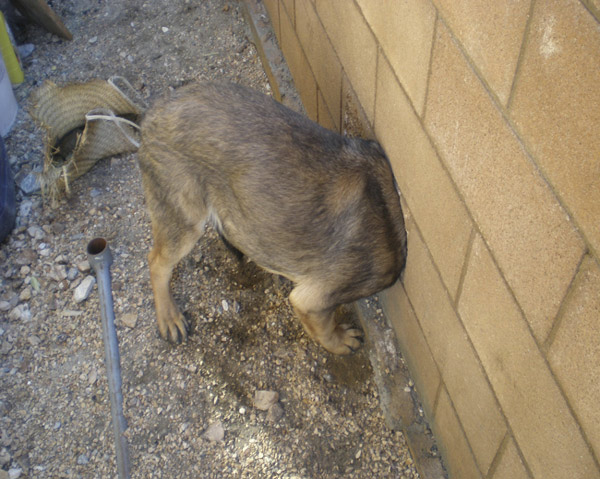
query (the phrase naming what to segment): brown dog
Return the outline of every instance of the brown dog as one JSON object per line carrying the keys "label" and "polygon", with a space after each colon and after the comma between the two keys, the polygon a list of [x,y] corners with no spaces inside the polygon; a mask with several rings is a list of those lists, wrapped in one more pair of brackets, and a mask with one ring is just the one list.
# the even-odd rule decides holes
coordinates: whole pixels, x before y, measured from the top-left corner
{"label": "brown dog", "polygon": [[290,300],[307,333],[332,353],[348,353],[359,346],[360,331],[335,322],[334,313],[337,306],[378,292],[396,282],[405,264],[406,235],[399,197],[388,160],[377,142],[344,137],[324,128],[260,93],[237,85],[205,83],[182,87],[167,100],[160,101],[148,112],[142,124],[142,144],[138,153],[147,205],[152,221],[154,247],[148,256],[159,330],[163,338],[178,342],[187,336],[187,322],[176,306],[168,288],[174,266],[189,252],[202,234],[206,223],[211,223],[228,242],[266,270],[285,276],[295,283]]}

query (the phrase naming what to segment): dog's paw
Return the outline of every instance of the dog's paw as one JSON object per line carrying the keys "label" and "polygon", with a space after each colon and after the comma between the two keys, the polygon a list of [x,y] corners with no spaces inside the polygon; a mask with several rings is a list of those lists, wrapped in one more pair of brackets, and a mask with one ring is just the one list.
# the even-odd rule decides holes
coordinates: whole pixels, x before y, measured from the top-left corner
{"label": "dog's paw", "polygon": [[361,345],[362,332],[360,330],[352,328],[352,326],[348,324],[338,324],[330,336],[326,339],[321,340],[322,345],[329,351],[335,354],[349,354],[359,348]]}
{"label": "dog's paw", "polygon": [[160,335],[163,339],[173,343],[179,344],[187,339],[189,327],[187,319],[176,309],[167,314],[157,318],[158,320],[158,326]]}

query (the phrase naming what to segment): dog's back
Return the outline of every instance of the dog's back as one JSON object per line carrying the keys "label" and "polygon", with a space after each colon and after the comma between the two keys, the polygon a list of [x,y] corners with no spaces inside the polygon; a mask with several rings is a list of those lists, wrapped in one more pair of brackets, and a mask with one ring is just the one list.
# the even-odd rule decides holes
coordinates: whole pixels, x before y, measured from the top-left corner
{"label": "dog's back", "polygon": [[[182,88],[168,100],[158,103],[143,121],[140,163],[151,215],[177,236],[182,229],[203,227],[205,218],[209,218],[229,242],[265,269],[284,275],[296,283],[326,285],[328,302],[341,304],[372,294],[392,284],[399,276],[405,263],[406,239],[403,217],[389,162],[378,144],[372,141],[347,138],[327,130],[260,93],[239,86],[205,83]],[[174,210],[180,218],[173,222]]]}

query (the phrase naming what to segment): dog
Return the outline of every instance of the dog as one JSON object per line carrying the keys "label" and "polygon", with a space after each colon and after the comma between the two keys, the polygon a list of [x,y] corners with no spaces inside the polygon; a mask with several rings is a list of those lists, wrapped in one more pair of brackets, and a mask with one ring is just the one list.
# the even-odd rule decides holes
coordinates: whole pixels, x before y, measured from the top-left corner
{"label": "dog", "polygon": [[406,233],[399,195],[389,161],[377,141],[346,137],[324,128],[262,93],[234,84],[196,83],[175,90],[168,99],[159,100],[145,115],[141,128],[141,144],[138,157],[147,208],[151,219],[154,244],[148,257],[159,332],[164,339],[179,343],[187,338],[189,324],[174,302],[169,287],[173,268],[193,248],[209,222],[227,242],[265,270],[286,277],[294,283],[289,299],[307,334],[331,353],[346,354],[360,347],[361,331],[346,324],[337,324],[333,314],[338,306],[374,294],[396,282],[406,264]]}

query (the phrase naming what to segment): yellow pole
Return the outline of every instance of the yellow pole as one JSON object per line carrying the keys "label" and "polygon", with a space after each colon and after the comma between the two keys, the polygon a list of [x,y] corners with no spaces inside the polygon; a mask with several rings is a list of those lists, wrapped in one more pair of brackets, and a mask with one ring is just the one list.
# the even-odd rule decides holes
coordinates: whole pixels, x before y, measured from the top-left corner
{"label": "yellow pole", "polygon": [[14,48],[9,37],[4,16],[0,11],[0,49],[3,60],[11,82],[14,85],[20,85],[24,80],[24,75],[20,65],[20,63]]}

